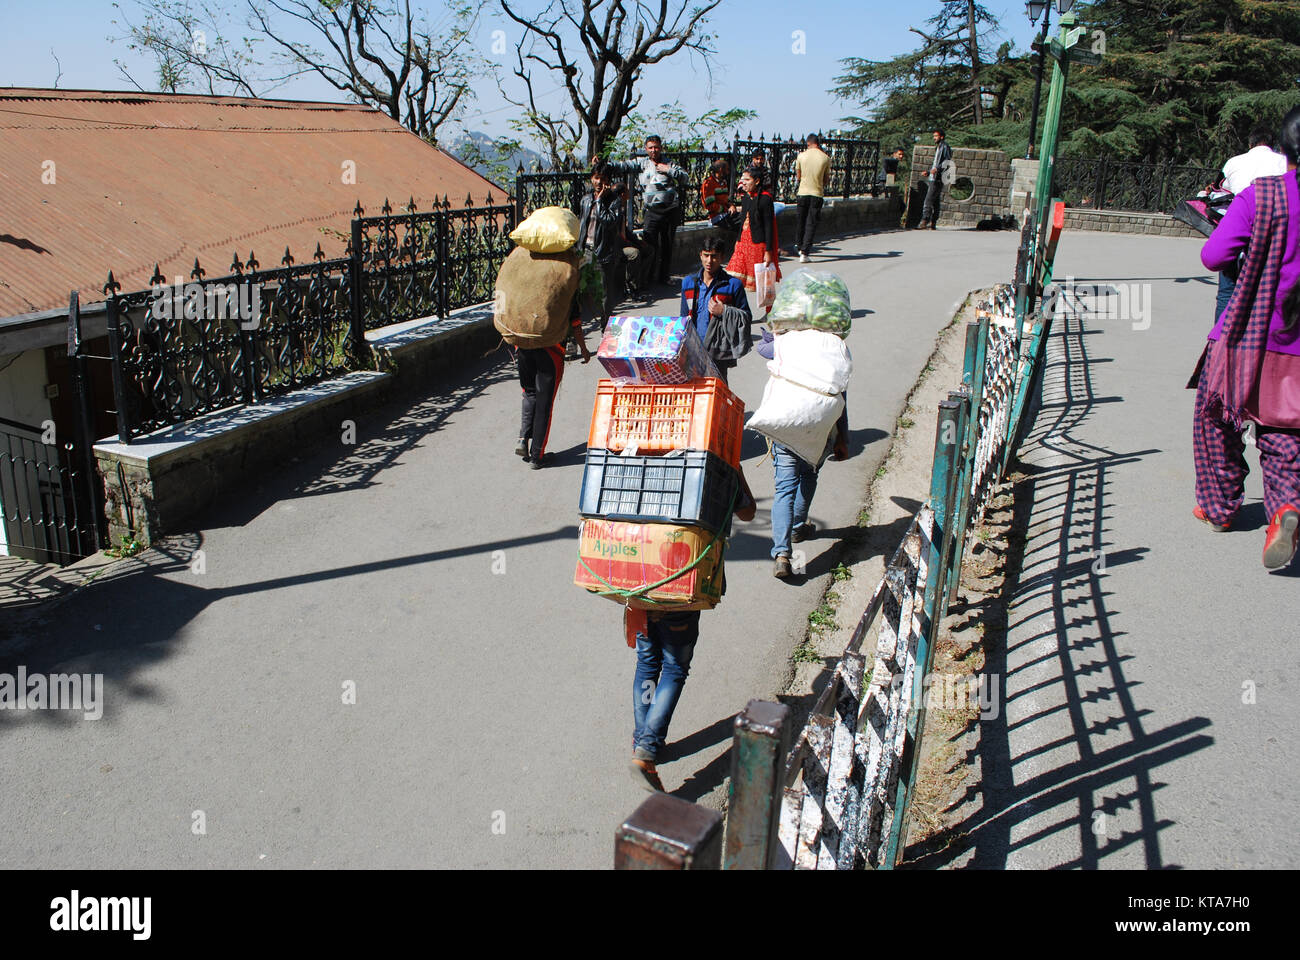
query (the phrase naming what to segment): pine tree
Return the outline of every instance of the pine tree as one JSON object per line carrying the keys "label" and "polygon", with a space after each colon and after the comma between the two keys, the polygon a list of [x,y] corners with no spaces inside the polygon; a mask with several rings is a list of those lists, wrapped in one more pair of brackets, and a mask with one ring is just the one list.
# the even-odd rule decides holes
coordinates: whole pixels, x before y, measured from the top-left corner
{"label": "pine tree", "polygon": [[[1101,66],[1071,65],[1059,154],[1217,166],[1244,149],[1247,131],[1259,122],[1278,122],[1287,110],[1300,104],[1300,0],[1097,0],[1074,7],[1078,23],[1089,32],[1080,45],[1104,53]],[[1035,54],[1014,55],[1010,44],[1003,44],[991,61],[976,66],[963,34],[971,4],[950,0],[927,23],[924,46],[883,62],[849,58],[831,93],[866,108],[865,115],[845,118],[860,134],[882,140],[882,150],[909,144],[935,126],[944,126],[954,146],[999,148],[1023,156],[1027,143]],[[978,86],[993,94],[994,105],[976,125],[971,108],[972,71],[978,69]],[[981,57],[996,33],[997,19],[974,3]],[[1049,57],[1043,91],[1045,104],[1052,63]]]}
{"label": "pine tree", "polygon": [[[924,42],[915,50],[880,62],[853,57],[841,61],[845,68],[831,92],[840,99],[866,107],[867,115],[846,117],[843,121],[856,127],[857,133],[881,140],[883,150],[926,139],[927,132],[937,127],[952,131],[962,130],[961,146],[997,146],[1015,133],[1006,126],[1017,127],[1017,105],[1011,98],[1012,91],[1028,77],[1028,65],[1012,55],[1012,44],[1000,41],[999,21],[986,7],[971,0],[941,0],[937,13],[925,21],[924,28],[911,28]],[[991,94],[992,105],[984,107],[984,93]]]}
{"label": "pine tree", "polygon": [[1258,122],[1279,122],[1286,110],[1300,103],[1300,2],[1283,0],[1099,0],[1079,7],[1079,22],[1089,30],[1089,44],[1106,48],[1100,67],[1072,66],[1062,128],[1067,134],[1060,151],[1067,155],[1106,155],[1120,158],[1217,165],[1244,148],[1247,131]]}

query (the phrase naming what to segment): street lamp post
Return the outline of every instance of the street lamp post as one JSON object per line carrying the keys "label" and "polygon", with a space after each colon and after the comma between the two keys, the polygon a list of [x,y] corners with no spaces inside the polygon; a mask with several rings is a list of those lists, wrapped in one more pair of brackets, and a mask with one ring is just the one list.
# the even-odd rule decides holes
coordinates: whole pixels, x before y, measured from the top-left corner
{"label": "street lamp post", "polygon": [[[1036,23],[1039,15],[1043,16],[1043,23],[1038,39],[1038,59],[1034,92],[1031,110],[1031,119],[1026,156],[1030,160],[1033,156],[1043,77],[1045,65],[1046,39],[1049,27],[1051,7],[1049,0],[1028,0],[1026,6],[1031,25]],[[1068,13],[1073,6],[1075,0],[1057,0],[1057,9],[1060,14]]]}

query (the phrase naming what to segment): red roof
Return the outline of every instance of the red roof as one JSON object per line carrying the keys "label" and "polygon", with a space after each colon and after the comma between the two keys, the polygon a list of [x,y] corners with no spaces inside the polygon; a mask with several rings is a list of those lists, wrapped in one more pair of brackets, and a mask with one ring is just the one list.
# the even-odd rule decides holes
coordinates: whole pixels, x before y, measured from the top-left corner
{"label": "red roof", "polygon": [[[445,195],[458,207],[469,194],[480,204],[490,192],[499,203],[503,192],[456,159],[425,142],[385,114],[368,106],[170,94],[0,88],[0,318],[67,305],[70,289],[80,288],[83,303],[98,300],[110,268],[124,291],[147,288],[156,263],[166,277],[188,275],[196,257],[210,277],[228,273],[233,253],[246,260],[251,249],[265,266],[278,266],[287,245],[297,263],[308,261],[319,243],[328,257],[343,256],[355,204],[359,201],[368,215],[378,214],[386,197],[399,209],[413,197],[422,212]],[[355,183],[343,182],[353,163]]]}

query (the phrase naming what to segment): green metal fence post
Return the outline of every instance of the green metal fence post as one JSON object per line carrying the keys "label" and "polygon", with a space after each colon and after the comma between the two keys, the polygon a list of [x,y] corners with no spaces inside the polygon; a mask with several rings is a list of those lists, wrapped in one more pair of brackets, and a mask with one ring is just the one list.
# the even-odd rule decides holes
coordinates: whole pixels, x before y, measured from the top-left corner
{"label": "green metal fence post", "polygon": [[735,721],[731,780],[725,848],[724,869],[768,869],[778,843],[777,837],[783,793],[785,761],[790,751],[791,739],[790,709],[787,705],[752,699]]}
{"label": "green metal fence post", "polygon": [[942,619],[940,604],[946,586],[942,558],[943,542],[948,535],[952,520],[948,498],[959,450],[959,426],[962,403],[945,399],[939,406],[931,483],[930,500],[934,513],[934,531],[929,550],[920,637],[918,641],[911,699],[906,725],[907,731],[895,797],[894,814],[882,867],[891,867],[900,862],[906,845],[907,821],[921,750],[925,711],[924,699],[925,681],[932,663],[934,644]]}
{"label": "green metal fence post", "polygon": [[960,579],[967,529],[970,520],[971,486],[980,433],[979,415],[982,402],[988,326],[988,317],[976,322],[968,323],[966,332],[964,385],[969,391],[970,398],[967,414],[967,424],[964,430],[958,481],[954,530],[955,539],[949,566],[947,604],[954,603]]}
{"label": "green metal fence post", "polygon": [[949,392],[948,399],[959,404],[957,430],[958,439],[945,500],[946,514],[949,519],[944,531],[942,554],[943,592],[939,595],[938,615],[941,619],[945,615],[949,598],[955,589],[954,576],[959,576],[959,566],[954,568],[953,556],[959,552],[963,531],[958,525],[961,509],[963,477],[965,473],[965,461],[969,451],[968,437],[971,419],[972,398],[968,388],[964,387],[961,391]]}

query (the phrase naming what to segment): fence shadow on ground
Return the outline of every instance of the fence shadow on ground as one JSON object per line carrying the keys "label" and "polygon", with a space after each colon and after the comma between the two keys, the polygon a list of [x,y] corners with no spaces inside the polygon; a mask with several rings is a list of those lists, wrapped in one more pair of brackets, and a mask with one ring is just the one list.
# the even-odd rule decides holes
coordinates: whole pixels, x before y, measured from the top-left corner
{"label": "fence shadow on ground", "polygon": [[341,423],[339,435],[326,439],[281,467],[267,472],[265,482],[251,484],[237,496],[226,496],[195,523],[207,529],[243,525],[277,502],[367,488],[379,484],[385,471],[400,464],[404,456],[421,446],[426,439],[446,426],[494,386],[517,376],[509,354],[493,351],[438,379],[436,392],[423,397],[401,396],[363,415],[355,424],[355,445],[344,445]]}
{"label": "fence shadow on ground", "polygon": [[[1083,314],[1058,314],[1057,353],[1065,359],[1045,372],[1042,409],[1023,453],[1022,471],[1030,475],[1016,489],[1016,529],[1029,529],[1023,563],[1011,563],[1004,592],[1010,600],[1009,629],[1030,626],[1033,632],[990,650],[985,672],[1003,679],[1003,703],[997,717],[978,722],[979,745],[966,753],[965,764],[979,760],[982,779],[947,809],[951,812],[979,805],[964,819],[908,851],[911,868],[934,868],[958,862],[971,867],[1006,868],[1017,852],[1072,830],[1077,839],[1053,867],[1096,869],[1108,857],[1137,843],[1146,869],[1177,868],[1162,857],[1159,836],[1172,822],[1157,815],[1158,768],[1212,744],[1209,719],[1194,715],[1152,731],[1143,722],[1152,711],[1140,709],[1116,642],[1124,633],[1113,628],[1104,569],[1141,561],[1147,549],[1107,541],[1106,488],[1111,475],[1157,450],[1120,454],[1078,439],[1094,407],[1087,334]],[[1115,817],[1122,810],[1137,813],[1138,827],[1119,831],[1098,829],[1101,813]],[[1049,508],[1052,521],[1029,528],[1029,514]],[[1051,705],[1032,707],[1034,695],[1041,690]],[[971,607],[971,620],[988,617],[987,611]]]}

